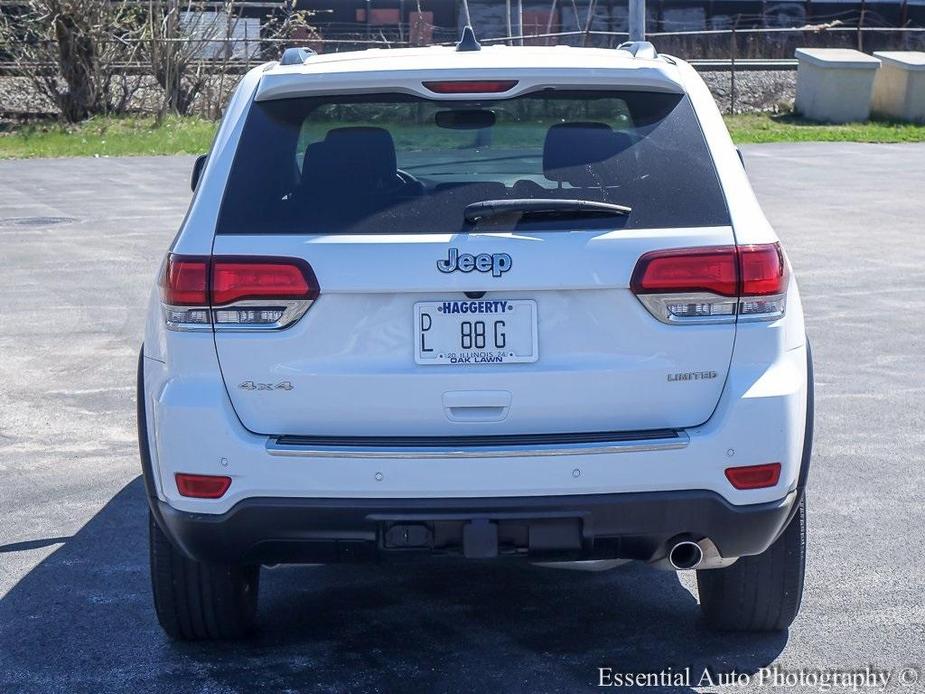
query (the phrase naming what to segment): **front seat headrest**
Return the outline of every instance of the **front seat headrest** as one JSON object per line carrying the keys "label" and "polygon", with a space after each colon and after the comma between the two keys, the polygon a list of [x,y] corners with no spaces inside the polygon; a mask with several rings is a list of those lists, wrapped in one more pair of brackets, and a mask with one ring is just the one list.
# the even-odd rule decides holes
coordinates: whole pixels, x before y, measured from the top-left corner
{"label": "front seat headrest", "polygon": [[608,161],[630,147],[631,141],[627,134],[614,131],[608,124],[597,122],[570,122],[551,126],[547,132],[544,144],[543,161],[544,176],[549,180],[568,183],[577,187],[597,187],[616,184],[613,167],[608,165]]}
{"label": "front seat headrest", "polygon": [[394,183],[397,175],[396,152],[391,134],[383,128],[358,126],[330,129],[323,141],[307,146],[303,165],[303,181],[325,182],[342,185],[346,182],[381,188]]}

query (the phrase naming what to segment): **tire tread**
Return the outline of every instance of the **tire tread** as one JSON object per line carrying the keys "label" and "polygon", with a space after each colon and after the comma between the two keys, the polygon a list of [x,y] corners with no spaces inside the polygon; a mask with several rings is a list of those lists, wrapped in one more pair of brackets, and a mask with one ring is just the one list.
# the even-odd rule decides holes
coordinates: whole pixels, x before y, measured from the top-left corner
{"label": "tire tread", "polygon": [[228,640],[244,638],[253,631],[256,613],[256,603],[259,580],[259,566],[228,566],[195,561],[186,557],[175,549],[149,512],[150,565],[155,610],[161,627],[170,638],[177,640]]}
{"label": "tire tread", "polygon": [[730,566],[720,569],[701,570],[696,573],[701,607],[707,624],[712,628],[723,631],[779,631],[789,627],[798,614],[802,597],[805,566],[805,498],[803,498],[790,524],[772,545],[760,555],[741,558]]}

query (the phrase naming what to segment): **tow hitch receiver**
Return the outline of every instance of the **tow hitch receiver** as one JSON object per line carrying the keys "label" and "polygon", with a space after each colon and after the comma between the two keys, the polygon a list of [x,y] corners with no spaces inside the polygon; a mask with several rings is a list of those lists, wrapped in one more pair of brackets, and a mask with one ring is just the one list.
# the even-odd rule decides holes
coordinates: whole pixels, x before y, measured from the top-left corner
{"label": "tow hitch receiver", "polygon": [[498,525],[486,519],[475,519],[465,524],[463,528],[463,553],[466,558],[493,558],[498,556]]}

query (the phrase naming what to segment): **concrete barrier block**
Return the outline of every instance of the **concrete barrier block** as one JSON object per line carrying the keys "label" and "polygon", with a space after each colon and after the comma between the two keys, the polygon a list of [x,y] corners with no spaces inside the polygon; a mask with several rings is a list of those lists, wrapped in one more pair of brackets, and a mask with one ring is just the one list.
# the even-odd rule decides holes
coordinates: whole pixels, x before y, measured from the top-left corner
{"label": "concrete barrier block", "polygon": [[881,60],[881,66],[877,73],[873,88],[872,111],[881,116],[903,120],[925,122],[925,52],[917,51],[879,51],[874,53],[875,57]]}
{"label": "concrete barrier block", "polygon": [[836,123],[863,121],[869,120],[874,77],[880,64],[880,59],[850,49],[798,48],[795,53],[798,61],[797,92],[795,106],[797,112],[812,120]]}

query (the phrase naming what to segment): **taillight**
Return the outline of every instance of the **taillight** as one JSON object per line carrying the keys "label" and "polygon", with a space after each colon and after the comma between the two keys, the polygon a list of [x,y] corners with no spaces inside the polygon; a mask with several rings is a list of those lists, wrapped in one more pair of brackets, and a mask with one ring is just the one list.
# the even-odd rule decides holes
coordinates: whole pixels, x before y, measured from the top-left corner
{"label": "taillight", "polygon": [[175,473],[175,479],[178,491],[181,496],[194,498],[215,499],[222,497],[231,485],[231,477],[221,476],[181,473]]}
{"label": "taillight", "polygon": [[209,258],[195,258],[170,255],[166,265],[161,287],[163,302],[174,305],[202,305],[208,303],[207,289]]}
{"label": "taillight", "polygon": [[319,294],[319,287],[311,267],[302,259],[284,258],[219,256],[209,258],[171,255],[167,259],[161,281],[161,296],[167,327],[176,330],[276,329],[290,325],[304,314]]}
{"label": "taillight", "polygon": [[485,93],[501,93],[509,91],[517,84],[518,80],[467,80],[463,81],[423,81],[423,86],[433,92],[441,94],[462,94]]}
{"label": "taillight", "polygon": [[786,300],[786,265],[780,245],[774,244],[738,246],[741,282],[739,314],[743,319],[762,320],[772,320],[784,315]]}
{"label": "taillight", "polygon": [[740,490],[757,489],[772,487],[778,483],[781,471],[781,463],[774,463],[726,468],[725,473],[726,477],[735,488]]}
{"label": "taillight", "polygon": [[199,330],[208,329],[211,322],[209,309],[208,280],[210,259],[205,257],[181,256],[170,254],[167,258],[160,281],[161,299],[167,328],[182,330]]}
{"label": "taillight", "polygon": [[213,321],[217,329],[278,328],[287,326],[302,316],[319,294],[318,284],[310,265],[299,259],[214,257],[212,261],[211,282],[211,300]]}
{"label": "taillight", "polygon": [[687,248],[655,251],[643,255],[638,261],[631,280],[631,290],[654,316],[665,323],[700,323],[733,322],[737,318],[751,320],[773,320],[784,315],[786,295],[786,278],[785,263],[779,244]]}

